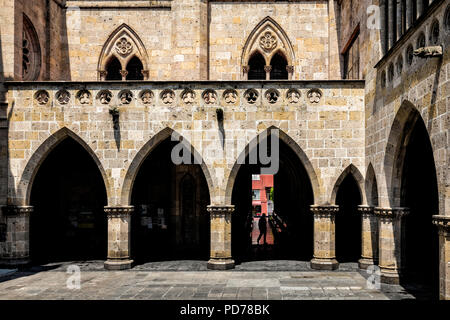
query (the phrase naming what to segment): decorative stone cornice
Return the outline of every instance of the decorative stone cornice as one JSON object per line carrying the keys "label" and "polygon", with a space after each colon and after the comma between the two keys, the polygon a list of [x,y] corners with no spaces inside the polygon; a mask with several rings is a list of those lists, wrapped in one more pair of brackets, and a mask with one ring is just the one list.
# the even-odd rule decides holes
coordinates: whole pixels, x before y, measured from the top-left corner
{"label": "decorative stone cornice", "polygon": [[405,216],[409,214],[409,208],[403,207],[389,208],[385,208],[377,207],[375,208],[374,209],[374,214],[379,217],[381,218],[388,219],[400,219]]}
{"label": "decorative stone cornice", "polygon": [[207,211],[211,214],[231,214],[234,212],[235,208],[235,206],[233,205],[210,205],[208,206],[207,207]]}
{"label": "decorative stone cornice", "polygon": [[104,210],[108,217],[119,217],[128,216],[132,214],[134,210],[134,206],[118,206],[116,207],[104,207]]}
{"label": "decorative stone cornice", "polygon": [[435,225],[442,231],[450,232],[450,216],[445,216],[435,215],[433,216],[432,217],[432,221],[434,225]]}
{"label": "decorative stone cornice", "polygon": [[370,206],[363,205],[359,205],[358,207],[358,211],[361,215],[365,217],[369,216],[373,216],[374,214],[374,207]]}
{"label": "decorative stone cornice", "polygon": [[34,207],[32,206],[6,206],[2,208],[4,216],[11,216],[28,215],[28,216],[34,211]]}
{"label": "decorative stone cornice", "polygon": [[315,215],[323,217],[329,217],[333,216],[337,214],[339,210],[339,206],[337,205],[311,205],[310,208],[311,212]]}

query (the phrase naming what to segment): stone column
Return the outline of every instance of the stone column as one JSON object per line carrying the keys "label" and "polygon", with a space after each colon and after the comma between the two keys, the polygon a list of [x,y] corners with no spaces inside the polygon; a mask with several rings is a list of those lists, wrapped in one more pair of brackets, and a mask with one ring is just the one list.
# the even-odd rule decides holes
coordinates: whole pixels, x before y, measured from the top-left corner
{"label": "stone column", "polygon": [[134,206],[120,206],[116,207],[105,207],[105,213],[107,214],[108,224],[108,249],[107,260],[104,264],[105,269],[110,270],[122,270],[131,268],[133,262],[130,258],[130,225],[131,215],[134,210]]}
{"label": "stone column", "polygon": [[402,35],[403,33],[403,4],[401,0],[397,0],[396,9],[397,10],[396,15],[396,20],[397,18],[396,25],[397,23],[396,30],[396,41],[398,41]]}
{"label": "stone column", "polygon": [[412,26],[413,22],[413,1],[416,1],[414,0],[406,0],[406,29],[405,31],[409,29]]}
{"label": "stone column", "polygon": [[24,265],[30,262],[29,245],[30,215],[33,211],[33,206],[7,206],[3,208],[3,213],[5,217],[6,225],[6,237],[0,240],[6,240],[0,243],[1,253],[1,264],[6,265],[15,266]]}
{"label": "stone column", "polygon": [[288,73],[288,80],[292,80],[293,79],[294,71],[294,66],[292,65],[288,65],[287,64],[286,69]]}
{"label": "stone column", "polygon": [[266,80],[270,80],[270,73],[272,69],[272,66],[268,65],[266,65],[265,67],[264,65],[264,70],[266,73]]}
{"label": "stone column", "polygon": [[122,77],[122,81],[126,81],[126,78],[128,74],[128,71],[126,70],[120,70],[120,73]]}
{"label": "stone column", "polygon": [[311,206],[311,210],[314,215],[314,255],[311,261],[311,268],[321,270],[334,270],[338,268],[339,264],[336,259],[335,248],[335,215],[339,210],[339,206],[335,205],[328,205],[324,206],[316,205]]}
{"label": "stone column", "polygon": [[378,232],[377,219],[374,214],[374,208],[369,206],[358,206],[358,210],[361,215],[362,228],[361,233],[361,258],[358,262],[361,269],[367,269],[369,266],[377,264],[378,250]]}
{"label": "stone column", "polygon": [[396,2],[397,0],[388,0],[388,17],[387,17],[389,22],[388,25],[388,33],[389,45],[389,49],[392,48],[396,40],[396,31],[395,33],[396,27],[395,14],[396,12],[394,4],[394,1]]}
{"label": "stone column", "polygon": [[438,227],[439,237],[439,295],[441,300],[450,300],[450,216],[433,216],[433,223]]}
{"label": "stone column", "polygon": [[375,214],[378,218],[379,246],[379,266],[381,270],[381,282],[391,284],[399,284],[399,279],[402,272],[402,256],[404,253],[403,246],[403,239],[404,235],[403,230],[404,218],[409,212],[409,208],[375,208],[374,210]]}
{"label": "stone column", "polygon": [[247,64],[246,66],[242,66],[243,80],[248,80],[248,73],[250,69],[250,68]]}
{"label": "stone column", "polygon": [[211,205],[206,208],[210,214],[210,230],[211,234],[210,253],[211,257],[207,264],[208,269],[219,270],[234,269],[234,261],[231,255],[231,217],[234,210],[234,205],[225,205],[221,206]]}
{"label": "stone column", "polygon": [[417,8],[416,15],[417,13],[416,18],[417,19],[423,14],[424,8],[423,4],[423,0],[416,0]]}

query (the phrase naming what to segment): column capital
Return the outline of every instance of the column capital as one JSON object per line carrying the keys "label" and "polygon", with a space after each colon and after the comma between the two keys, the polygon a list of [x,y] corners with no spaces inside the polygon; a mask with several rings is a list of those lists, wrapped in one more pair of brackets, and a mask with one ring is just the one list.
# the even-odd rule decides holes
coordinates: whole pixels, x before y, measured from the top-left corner
{"label": "column capital", "polygon": [[374,215],[374,207],[372,206],[362,205],[358,205],[358,209],[357,209],[359,213],[363,216],[370,216]]}
{"label": "column capital", "polygon": [[207,207],[207,211],[211,214],[227,214],[225,213],[231,214],[234,212],[235,208],[235,206],[233,205],[208,205]]}
{"label": "column capital", "polygon": [[242,71],[244,74],[249,72],[250,68],[248,65],[244,65],[243,67],[242,65]]}
{"label": "column capital", "polygon": [[450,232],[450,216],[433,215],[432,218],[432,223],[438,227],[439,229],[439,231],[446,232]]}
{"label": "column capital", "polygon": [[108,72],[105,70],[100,70],[98,71],[100,76],[100,80],[106,80],[107,74]]}
{"label": "column capital", "polygon": [[293,73],[294,71],[294,66],[292,65],[287,65],[286,67],[286,71],[289,73]]}
{"label": "column capital", "polygon": [[10,205],[2,207],[3,214],[6,216],[12,216],[25,215],[29,215],[34,211],[34,207],[32,206],[15,206]]}
{"label": "column capital", "polygon": [[338,213],[339,209],[339,206],[337,205],[311,205],[310,208],[311,212],[315,215],[324,216],[333,216]]}
{"label": "column capital", "polygon": [[149,70],[142,70],[141,72],[144,78],[144,80],[148,80],[149,78]]}
{"label": "column capital", "polygon": [[104,210],[108,217],[116,217],[127,216],[132,214],[134,210],[134,206],[106,206],[105,205]]}
{"label": "column capital", "polygon": [[264,69],[266,73],[269,72],[271,72],[272,68],[272,66],[271,65],[267,65],[263,67],[265,68]]}
{"label": "column capital", "polygon": [[405,207],[386,208],[376,207],[374,209],[374,214],[379,217],[381,218],[390,219],[400,219],[405,216],[409,214],[409,208]]}

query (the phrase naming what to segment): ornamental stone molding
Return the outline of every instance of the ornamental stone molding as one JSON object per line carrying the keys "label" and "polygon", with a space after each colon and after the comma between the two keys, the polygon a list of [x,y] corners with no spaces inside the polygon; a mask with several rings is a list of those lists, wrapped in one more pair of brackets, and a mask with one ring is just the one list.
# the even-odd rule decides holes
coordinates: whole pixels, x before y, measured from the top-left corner
{"label": "ornamental stone molding", "polygon": [[286,98],[289,103],[292,104],[298,103],[300,101],[301,93],[296,89],[289,89],[286,94]]}
{"label": "ornamental stone molding", "polygon": [[60,105],[65,105],[69,103],[70,101],[70,93],[66,90],[63,89],[63,90],[58,91],[56,94],[56,99]]}
{"label": "ornamental stone molding", "polygon": [[334,217],[339,211],[339,206],[337,205],[312,205],[310,206],[310,210],[315,216],[326,217]]}
{"label": "ornamental stone molding", "polygon": [[49,93],[45,90],[40,90],[36,92],[34,96],[35,98],[35,99],[39,105],[44,105],[48,103],[50,98],[49,95]]}
{"label": "ornamental stone molding", "polygon": [[23,17],[22,47],[22,81],[34,81],[38,79],[40,74],[41,68],[41,50],[39,42],[39,38],[37,33],[30,19],[24,14]]}
{"label": "ornamental stone molding", "polygon": [[205,103],[208,104],[215,104],[217,101],[217,94],[214,90],[210,89],[206,89],[202,94],[202,97]]}
{"label": "ornamental stone molding", "polygon": [[374,214],[382,220],[380,221],[396,220],[400,219],[408,215],[409,213],[409,208],[404,207],[390,208],[385,208],[377,207],[375,208],[374,209]]}
{"label": "ornamental stone molding", "polygon": [[436,215],[432,216],[432,223],[438,227],[440,232],[445,232],[449,233],[450,231],[450,216],[445,216]]}
{"label": "ornamental stone molding", "polygon": [[181,94],[181,98],[184,103],[187,104],[193,104],[195,101],[196,94],[195,93],[192,89],[185,89]]}
{"label": "ornamental stone molding", "polygon": [[134,206],[106,206],[105,208],[104,206],[104,211],[108,217],[120,217],[127,216],[131,215],[134,211]]}
{"label": "ornamental stone molding", "polygon": [[125,56],[130,55],[133,50],[133,45],[129,39],[125,36],[121,37],[116,43],[115,49],[120,55]]}
{"label": "ornamental stone molding", "polygon": [[101,90],[97,95],[97,99],[101,104],[106,105],[110,103],[112,99],[112,93],[108,90]]}
{"label": "ornamental stone molding", "polygon": [[14,216],[23,215],[28,216],[33,213],[34,209],[34,207],[32,206],[4,206],[6,207],[2,207],[2,211],[5,216]]}
{"label": "ornamental stone molding", "polygon": [[127,90],[121,90],[123,91],[119,92],[118,97],[121,104],[126,105],[130,104],[132,102],[133,98],[133,93],[129,90],[125,89]]}
{"label": "ornamental stone molding", "polygon": [[319,103],[322,96],[323,95],[321,90],[317,88],[312,88],[314,89],[310,89],[307,93],[307,97],[309,98],[310,103],[317,104]]}
{"label": "ornamental stone molding", "polygon": [[270,104],[275,104],[278,100],[280,96],[280,93],[275,89],[269,89],[265,92],[265,96],[267,100]]}
{"label": "ornamental stone molding", "polygon": [[76,96],[76,97],[80,104],[85,105],[90,103],[91,95],[91,93],[87,90],[84,89],[79,91],[78,92]]}
{"label": "ornamental stone molding", "polygon": [[154,99],[154,93],[150,90],[144,90],[140,93],[140,97],[141,101],[144,105],[148,105],[152,103]]}
{"label": "ornamental stone molding", "polygon": [[228,89],[224,91],[223,96],[223,100],[224,98],[225,103],[230,104],[234,104],[236,103],[238,98],[238,94],[236,90],[232,89]]}
{"label": "ornamental stone molding", "polygon": [[374,207],[370,206],[359,205],[357,211],[364,217],[374,216]]}
{"label": "ornamental stone molding", "polygon": [[246,90],[246,92],[244,93],[244,97],[249,104],[254,104],[257,100],[259,95],[257,91],[254,89],[253,88]]}
{"label": "ornamental stone molding", "polygon": [[235,210],[235,206],[233,205],[208,205],[207,208],[208,213],[209,213],[212,215],[217,215],[232,214]]}
{"label": "ornamental stone molding", "polygon": [[278,41],[275,35],[270,30],[266,30],[260,38],[259,44],[262,49],[267,52],[270,52],[276,48],[277,46]]}
{"label": "ornamental stone molding", "polygon": [[175,94],[173,90],[170,89],[166,89],[162,91],[160,95],[161,100],[163,103],[164,104],[169,105],[173,103],[175,99]]}

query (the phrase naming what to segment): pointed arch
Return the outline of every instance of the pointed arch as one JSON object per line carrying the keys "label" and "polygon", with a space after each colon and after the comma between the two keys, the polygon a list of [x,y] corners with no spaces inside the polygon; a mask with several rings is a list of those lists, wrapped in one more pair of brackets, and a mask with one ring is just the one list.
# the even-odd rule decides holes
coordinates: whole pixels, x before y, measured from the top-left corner
{"label": "pointed arch", "polygon": [[[131,203],[132,192],[134,183],[139,172],[139,170],[146,159],[159,144],[171,137],[174,132],[178,134],[181,137],[176,131],[168,127],[167,127],[154,135],[137,153],[131,163],[126,173],[123,184],[121,194],[121,204],[126,205]],[[211,201],[211,195],[214,190],[213,181],[208,168],[202,157],[186,139],[183,139],[183,143],[192,150],[192,155],[201,168],[207,182],[210,196],[210,203]]]}
{"label": "pointed arch", "polygon": [[337,193],[341,184],[348,175],[352,175],[355,180],[357,183],[362,202],[363,205],[367,204],[367,201],[366,194],[364,191],[364,179],[362,175],[358,169],[352,164],[350,164],[340,175],[336,181],[332,190],[330,201],[331,205],[336,203],[336,199]]}
{"label": "pointed arch", "polygon": [[[286,58],[288,66],[293,66],[295,59],[294,51],[290,40],[283,28],[273,19],[271,17],[267,16],[254,28],[247,38],[243,48],[241,59],[241,66],[248,66],[248,63],[252,55],[255,51],[259,51],[263,56],[267,65],[270,65],[271,58],[276,52],[280,53]],[[267,45],[262,45],[264,43]]]}
{"label": "pointed arch", "polygon": [[23,13],[23,21],[22,44],[22,81],[34,81],[39,79],[41,68],[41,49],[38,34],[33,24],[29,18]]}
{"label": "pointed arch", "polygon": [[131,27],[126,24],[123,24],[113,31],[106,41],[100,54],[98,65],[98,76],[99,80],[104,80],[107,63],[115,56],[121,64],[122,70],[126,70],[129,61],[135,57],[140,60],[143,66],[144,79],[148,77],[144,76],[148,73],[148,56],[147,51],[142,41],[135,31]]}
{"label": "pointed arch", "polygon": [[376,207],[379,205],[378,200],[378,186],[375,171],[371,162],[369,165],[366,173],[365,186],[365,191],[366,195],[367,203],[370,206]]}
{"label": "pointed arch", "polygon": [[[253,149],[257,147],[259,138],[264,134],[265,137],[269,137],[272,129],[278,130],[278,138],[286,144],[297,156],[304,167],[310,181],[313,193],[314,201],[315,202],[320,200],[320,185],[315,171],[307,155],[295,141],[287,134],[282,130],[275,126],[271,126],[256,136],[245,148],[238,157],[238,159],[245,159]],[[237,159],[229,174],[225,192],[225,204],[231,204],[234,185],[237,175],[242,164],[238,163]],[[249,149],[252,145],[252,150]]]}
{"label": "pointed arch", "polygon": [[[396,207],[400,206],[401,198],[401,189],[403,168],[407,146],[408,146],[413,131],[418,121],[422,122],[426,129],[425,123],[420,113],[414,105],[409,100],[404,100],[397,112],[391,127],[386,147],[384,163],[384,168],[387,197],[391,207]],[[428,135],[429,142],[434,154],[433,146]]]}
{"label": "pointed arch", "polygon": [[31,191],[35,177],[40,167],[52,150],[64,140],[68,138],[72,139],[82,146],[88,153],[97,166],[102,176],[108,200],[111,199],[111,191],[109,185],[109,181],[103,166],[95,153],[87,143],[80,137],[77,134],[66,127],[63,127],[45,140],[32,155],[24,169],[17,188],[17,201],[19,201],[21,205],[29,205],[30,201]]}

